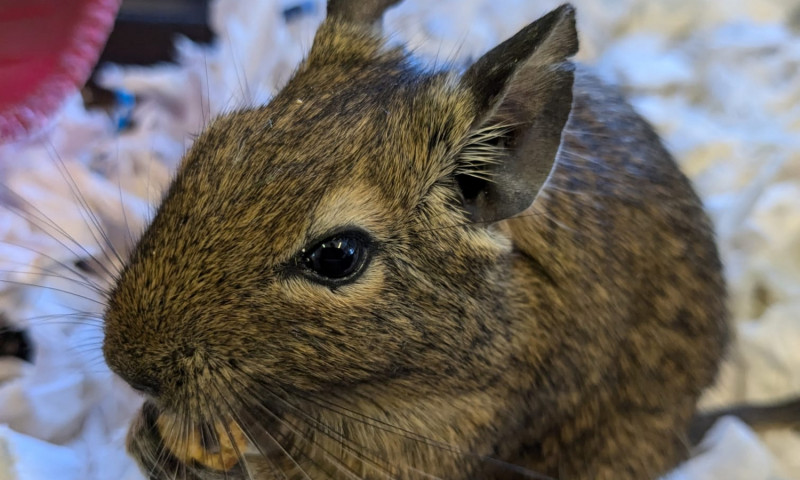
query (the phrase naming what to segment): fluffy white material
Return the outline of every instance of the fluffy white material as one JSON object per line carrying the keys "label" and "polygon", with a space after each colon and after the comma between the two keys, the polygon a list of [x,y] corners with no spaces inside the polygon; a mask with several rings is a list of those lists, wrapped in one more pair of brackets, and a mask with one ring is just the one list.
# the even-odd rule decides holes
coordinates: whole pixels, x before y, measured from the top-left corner
{"label": "fluffy white material", "polygon": [[[119,135],[106,114],[85,111],[77,95],[60,113],[53,129],[25,143],[0,147],[1,202],[25,209],[25,219],[5,208],[0,209],[0,308],[15,321],[30,328],[38,353],[34,366],[8,359],[0,362],[0,426],[0,480],[142,479],[123,449],[126,424],[141,400],[103,366],[101,351],[100,295],[79,281],[63,279],[77,257],[100,256],[97,224],[110,233],[118,246],[130,241],[128,231],[139,232],[186,146],[211,116],[224,110],[266,101],[289,76],[304,52],[324,11],[321,0],[314,1],[317,11],[286,26],[279,12],[297,2],[216,0],[212,7],[212,21],[221,41],[209,49],[179,40],[177,64],[150,68],[106,68],[100,80],[107,86],[131,91],[140,97],[134,128]],[[765,401],[800,394],[800,42],[800,7],[795,0],[577,0],[582,45],[579,59],[595,65],[603,77],[622,86],[634,105],[656,126],[698,188],[716,224],[729,280],[738,341],[718,383],[703,400],[706,407],[740,401]],[[557,4],[556,0],[408,0],[388,13],[384,27],[428,61],[464,64]],[[700,454],[671,475],[672,480],[729,479],[800,479],[800,434],[778,430],[759,437],[735,419],[724,419],[708,434]]]}

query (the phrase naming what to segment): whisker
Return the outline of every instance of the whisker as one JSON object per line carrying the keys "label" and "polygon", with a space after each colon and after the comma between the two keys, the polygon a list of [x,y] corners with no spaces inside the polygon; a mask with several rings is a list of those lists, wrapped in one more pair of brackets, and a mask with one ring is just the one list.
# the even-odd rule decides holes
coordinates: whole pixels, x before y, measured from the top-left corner
{"label": "whisker", "polygon": [[[93,285],[94,289],[105,296],[108,292],[100,284],[95,282],[88,276],[84,274],[78,269],[52,256],[26,245],[23,245],[7,241],[2,241],[0,243],[29,251],[53,262],[79,278],[88,284]],[[24,266],[30,266],[30,265],[17,262],[14,263]],[[51,271],[42,269],[44,271]],[[80,258],[78,255],[76,258]]]}
{"label": "whisker", "polygon": [[82,351],[77,349],[89,348],[90,350],[85,351],[90,351],[102,347],[102,337],[99,337],[93,340],[89,339],[89,341],[69,346],[69,349],[75,351],[80,352]]}
{"label": "whisker", "polygon": [[[127,214],[127,210],[125,207],[125,203],[123,199],[123,196],[121,184],[121,176],[118,172],[117,181],[118,193],[121,211],[123,218],[123,222],[125,226],[126,235],[127,239],[127,243],[126,247],[129,252],[132,250],[136,243],[134,236],[131,230],[129,220]],[[119,148],[119,144],[117,142],[117,148]]]}
{"label": "whisker", "polygon": [[226,32],[226,42],[233,64],[233,68],[242,98],[242,103],[248,103],[252,97],[252,96],[247,78],[247,72],[242,68],[240,76],[240,69],[237,65],[237,56],[230,37],[229,32]]}
{"label": "whisker", "polygon": [[[73,198],[77,201],[80,208],[79,213],[86,223],[89,233],[90,233],[106,259],[112,264],[114,263],[108,252],[104,246],[109,248],[120,264],[125,263],[117,251],[85,197],[81,192],[79,187],[54,145],[49,141],[49,148],[54,157],[54,164],[62,177],[70,189]],[[102,243],[96,236],[95,233],[99,233],[103,241]],[[84,214],[90,218],[87,220]]]}
{"label": "whisker", "polygon": [[208,125],[209,120],[211,116],[210,93],[210,83],[208,71],[207,52],[203,50],[203,58],[205,73],[205,102],[202,94],[200,95],[201,109],[202,120],[203,124],[203,128]]}
{"label": "whisker", "polygon": [[[96,215],[86,199],[81,192],[77,183],[53,144],[49,142],[48,147],[52,155],[53,163],[61,177],[69,188],[73,199],[78,203],[78,212],[88,228],[87,230],[94,240],[100,251],[108,262],[113,265],[115,263],[104,246],[110,248],[112,252],[119,262],[123,263],[122,259],[109,238]],[[99,233],[103,241],[102,242],[97,237],[96,233]]]}
{"label": "whisker", "polygon": [[[228,472],[224,468],[226,463],[224,453],[221,447],[221,441],[216,430],[216,419],[217,415],[213,412],[208,401],[206,394],[199,394],[199,401],[201,410],[206,410],[203,406],[203,404],[207,407],[207,413],[201,413],[202,417],[209,419],[209,421],[204,423],[198,428],[197,424],[195,427],[199,434],[200,445],[203,452],[212,452],[214,448],[218,450],[217,455],[219,459],[221,470],[225,479],[228,480]],[[207,436],[216,438],[207,438]]]}
{"label": "whisker", "polygon": [[[269,395],[273,396],[303,417],[307,418],[310,422],[315,423],[313,427],[320,433],[332,440],[340,442],[343,453],[347,454],[356,459],[363,465],[368,464],[375,469],[381,474],[389,478],[395,478],[388,465],[388,463],[382,464],[380,460],[375,456],[375,452],[371,452],[372,456],[365,455],[363,451],[370,452],[366,447],[355,442],[349,439],[334,428],[310,416],[301,409],[287,400],[270,391],[265,389]],[[406,471],[415,473],[425,478],[438,479],[438,477],[411,466],[407,466],[397,465],[396,467]],[[311,443],[324,452],[326,455],[335,457],[331,452],[325,449],[318,443],[312,440]],[[270,411],[266,405],[260,404],[257,407],[264,409],[272,416],[276,415]],[[292,426],[297,427],[284,419],[276,418],[279,422]],[[299,417],[298,420],[303,421]],[[335,436],[330,433],[331,431]]]}
{"label": "whisker", "polygon": [[[46,316],[34,317],[24,319],[23,321],[27,326],[36,327],[42,325],[61,325],[84,326],[102,327],[102,322],[93,323],[87,320],[94,320],[92,319],[85,319],[88,321],[70,321],[66,320],[60,321],[54,321],[61,315],[50,315]],[[42,318],[44,317],[53,317],[51,318]]]}
{"label": "whisker", "polygon": [[[388,467],[380,464],[376,458],[365,455],[362,451],[368,451],[365,446],[359,444],[347,438],[343,433],[303,412],[300,408],[274,393],[267,390],[267,393],[274,397],[297,413],[314,423],[314,427],[321,433],[332,440],[339,441],[343,451],[356,457],[359,461],[368,463],[373,467],[379,470],[388,477],[392,479],[392,475]],[[412,469],[414,467],[399,467]]]}
{"label": "whisker", "polygon": [[[156,426],[158,435],[161,436],[161,440],[157,456],[153,460],[153,466],[151,470],[151,479],[152,477],[152,472],[158,469],[158,472],[168,475],[166,464],[167,458],[170,455],[174,457],[176,452],[171,452],[167,446],[167,444],[176,445],[175,438],[187,438],[186,436],[178,437],[179,433],[187,433],[187,430],[184,428],[185,424],[181,419],[177,428],[172,424],[170,424],[169,432],[165,432]],[[169,437],[168,442],[164,441],[165,434]],[[184,431],[176,434],[176,430],[182,430]]]}
{"label": "whisker", "polygon": [[355,474],[352,469],[348,467],[342,462],[335,457],[327,453],[323,452],[323,456],[326,461],[330,464],[338,471],[342,473],[346,476],[352,480],[362,480],[362,477]]}
{"label": "whisker", "polygon": [[[417,433],[362,414],[346,407],[318,397],[309,397],[304,400],[348,418],[369,426],[412,440],[417,441],[426,445],[460,456],[472,458],[478,461],[486,463],[515,472],[526,477],[541,480],[555,480],[551,477],[487,456],[463,451],[456,446],[431,439]],[[324,402],[329,406],[323,405]]]}
{"label": "whisker", "polygon": [[[310,476],[306,472],[295,459],[277,439],[265,428],[260,428],[260,431],[264,433],[273,444],[278,447],[282,454],[293,464],[295,468],[299,470],[302,476],[307,480],[311,480]],[[252,425],[260,425],[257,419],[246,417],[242,419]],[[281,421],[275,414],[268,410],[264,410],[268,413],[272,415],[276,420]],[[258,445],[258,439],[251,437],[251,441],[254,445]],[[295,434],[299,436],[299,434],[295,429]],[[243,430],[245,424],[242,424]],[[288,423],[284,423],[285,425],[289,425]]]}
{"label": "whisker", "polygon": [[[260,426],[260,425],[255,418],[250,418],[246,416],[242,419],[246,421],[249,420],[251,424],[259,426],[259,430],[268,437],[269,441],[276,446],[280,450],[284,457],[290,461],[297,471],[298,469],[303,478],[310,480],[310,476],[297,461],[293,455],[279,442],[277,438],[266,429]],[[254,444],[258,444],[259,440],[254,437],[250,439]],[[285,425],[289,425],[289,422],[281,422]],[[274,416],[278,421],[280,421],[277,416]],[[295,431],[296,435],[299,435],[299,432]]]}
{"label": "whisker", "polygon": [[10,280],[0,279],[0,282],[12,285],[37,288],[49,290],[58,292],[70,295],[74,297],[83,299],[99,305],[105,306],[105,303],[84,295],[82,295],[66,290],[54,287],[51,287],[43,285],[25,282],[15,281]]}
{"label": "whisker", "polygon": [[235,410],[225,398],[225,397],[217,386],[213,383],[213,387],[217,392],[220,397],[225,402],[230,413],[234,420],[240,427],[250,442],[258,451],[261,455],[261,457],[267,461],[273,466],[275,466],[279,473],[288,480],[285,473],[278,467],[271,460],[260,444],[254,438],[247,428],[245,423],[241,419]]}
{"label": "whisker", "polygon": [[[260,445],[260,443],[246,427],[247,423],[254,425],[259,426],[261,431],[269,437],[270,443],[275,445],[281,452],[296,468],[300,470],[300,473],[310,480],[310,477],[287,450],[266,428],[262,427],[256,418],[242,418],[239,414],[235,414],[234,410],[229,406],[230,411],[236,415],[237,422],[246,434],[252,443],[258,450],[265,459],[269,458]],[[291,430],[298,439],[314,444],[307,439],[297,430],[296,426],[287,421],[282,419],[265,405],[258,403],[255,406],[277,421]],[[320,470],[325,471],[314,459],[301,451],[300,454],[304,456]],[[228,403],[224,396],[220,394],[224,401]],[[235,391],[231,387],[229,391]],[[227,386],[232,387],[232,385]]]}
{"label": "whisker", "polygon": [[[224,428],[225,433],[233,448],[236,455],[240,460],[241,467],[249,480],[254,480],[252,476],[245,460],[244,453],[239,448],[229,424],[225,421],[226,415],[222,414],[217,410],[216,417],[218,415]],[[216,384],[212,384],[217,393],[224,403],[232,418],[240,428],[244,431],[241,426],[242,424],[231,405],[220,391]],[[270,460],[262,453],[263,458],[270,463],[271,467],[275,467],[274,463]],[[278,472],[285,478],[286,478],[283,472]]]}
{"label": "whisker", "polygon": [[88,288],[98,293],[102,292],[102,290],[98,289],[93,285],[74,278],[68,277],[54,272],[52,273],[42,273],[45,272],[51,272],[40,267],[39,271],[28,272],[28,271],[0,269],[0,273],[4,274],[19,275],[23,275],[31,273],[39,277],[50,278],[56,278],[68,281],[80,286]]}
{"label": "whisker", "polygon": [[49,228],[61,235],[73,244],[89,258],[101,265],[109,277],[115,278],[115,275],[101,262],[79,242],[75,239],[37,207],[23,197],[12,190],[4,184],[0,184],[0,187],[13,197],[15,201],[19,202],[30,208],[33,212],[26,211],[21,208],[8,205],[4,205],[8,211],[22,219],[31,223],[51,238],[76,258],[82,258],[59,238],[47,229]]}

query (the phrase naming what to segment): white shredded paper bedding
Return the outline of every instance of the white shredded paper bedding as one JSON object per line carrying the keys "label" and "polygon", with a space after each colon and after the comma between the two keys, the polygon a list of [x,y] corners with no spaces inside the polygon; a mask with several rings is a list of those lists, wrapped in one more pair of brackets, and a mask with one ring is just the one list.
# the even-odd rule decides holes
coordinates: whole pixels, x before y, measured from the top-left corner
{"label": "white shredded paper bedding", "polygon": [[[143,478],[123,451],[125,427],[141,400],[109,372],[102,360],[101,297],[68,274],[75,259],[98,255],[96,222],[121,246],[130,240],[127,232],[141,229],[184,150],[209,117],[224,110],[266,101],[288,77],[308,46],[325,7],[317,0],[315,11],[286,25],[281,11],[300,2],[218,0],[212,4],[212,22],[220,41],[209,49],[181,39],[177,43],[177,64],[148,68],[106,68],[100,80],[106,86],[135,93],[140,99],[134,114],[135,128],[120,134],[106,113],[85,111],[78,95],[68,102],[48,130],[23,144],[0,146],[0,178],[17,196],[4,191],[0,200],[26,209],[28,219],[0,207],[0,309],[15,323],[29,329],[38,354],[33,365],[10,359],[0,360],[0,480],[107,480]],[[800,394],[800,0],[574,0],[579,12],[581,60],[594,65],[603,77],[622,86],[637,109],[653,122],[696,185],[715,222],[727,270],[738,339],[716,387],[702,400],[705,406],[776,400]],[[447,60],[459,63],[475,57],[559,3],[554,0],[408,0],[388,13],[384,27],[399,41],[406,41],[428,61]],[[721,420],[707,437],[700,454],[671,475],[674,480],[800,479],[800,434],[777,430],[758,436],[734,418]]]}

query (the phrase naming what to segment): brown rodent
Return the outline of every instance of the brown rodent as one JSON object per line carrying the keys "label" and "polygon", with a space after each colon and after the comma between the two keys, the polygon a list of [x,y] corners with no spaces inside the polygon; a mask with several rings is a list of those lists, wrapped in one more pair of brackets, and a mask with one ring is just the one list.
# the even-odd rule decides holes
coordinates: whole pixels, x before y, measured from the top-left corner
{"label": "brown rodent", "polygon": [[378,29],[383,11],[397,0],[332,1],[308,56],[282,91],[266,106],[231,113],[214,120],[188,152],[158,210],[110,292],[105,319],[104,355],[112,369],[148,397],[129,434],[128,448],[151,479],[494,478],[653,479],[689,457],[689,426],[699,394],[713,381],[729,338],[721,267],[710,223],[694,191],[654,132],[616,92],[567,60],[578,50],[573,7],[563,5],[486,54],[463,74],[419,70],[402,50],[386,47]]}

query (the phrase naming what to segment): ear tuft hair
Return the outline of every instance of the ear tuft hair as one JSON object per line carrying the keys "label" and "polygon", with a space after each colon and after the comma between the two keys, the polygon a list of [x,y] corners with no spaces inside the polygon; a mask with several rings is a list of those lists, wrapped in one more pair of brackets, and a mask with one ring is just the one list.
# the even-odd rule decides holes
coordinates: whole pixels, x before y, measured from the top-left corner
{"label": "ear tuft hair", "polygon": [[367,26],[374,26],[382,20],[384,12],[392,6],[400,2],[402,0],[329,0],[327,6],[327,18],[336,18],[349,23],[359,24]]}
{"label": "ear tuft hair", "polygon": [[[475,111],[475,123],[462,151],[456,173],[456,180],[461,190],[464,208],[475,222],[492,222],[507,218],[526,210],[533,202],[552,169],[560,145],[562,132],[571,111],[574,67],[568,60],[578,49],[577,33],[575,29],[575,9],[570,5],[563,5],[525,28],[481,57],[462,77],[461,84],[472,94]],[[494,161],[476,161],[489,157]]]}
{"label": "ear tuft hair", "polygon": [[[327,7],[327,18],[318,29],[307,59],[307,65],[355,64],[373,60],[385,53],[381,25],[383,14],[388,9],[402,0],[329,0]],[[403,58],[400,50],[396,49],[388,55],[393,58]]]}

